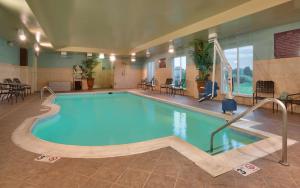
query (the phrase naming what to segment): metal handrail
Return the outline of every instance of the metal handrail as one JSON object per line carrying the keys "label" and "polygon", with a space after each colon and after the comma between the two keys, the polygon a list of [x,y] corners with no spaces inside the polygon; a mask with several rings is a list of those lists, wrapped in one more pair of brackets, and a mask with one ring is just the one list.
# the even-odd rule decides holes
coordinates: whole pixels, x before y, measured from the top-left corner
{"label": "metal handrail", "polygon": [[218,129],[211,133],[210,146],[210,150],[211,154],[213,152],[214,136],[219,132],[229,126],[233,123],[237,121],[241,118],[248,114],[248,113],[253,112],[253,111],[267,103],[271,102],[276,103],[281,107],[282,113],[283,124],[282,127],[282,149],[281,160],[278,162],[281,163],[283,165],[288,165],[287,158],[287,111],[285,106],[280,100],[273,98],[266,98],[258,103],[254,106],[248,109],[240,114],[229,121],[224,125],[218,128]]}
{"label": "metal handrail", "polygon": [[50,88],[47,86],[45,86],[41,88],[40,95],[41,101],[43,98],[44,94],[44,90],[47,89],[51,94],[52,95],[56,96],[54,95],[56,95],[54,91]]}

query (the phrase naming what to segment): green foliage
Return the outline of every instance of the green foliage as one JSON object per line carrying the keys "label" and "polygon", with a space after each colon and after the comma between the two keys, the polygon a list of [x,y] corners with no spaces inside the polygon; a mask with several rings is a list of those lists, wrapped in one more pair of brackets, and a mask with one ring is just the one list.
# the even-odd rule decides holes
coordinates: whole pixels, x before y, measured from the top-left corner
{"label": "green foliage", "polygon": [[213,52],[212,50],[213,44],[211,43],[205,42],[199,39],[195,39],[191,44],[192,44],[194,49],[191,51],[192,57],[193,55],[194,62],[197,68],[200,72],[199,73],[199,78],[197,78],[197,80],[202,81],[206,79],[212,70],[213,64],[212,57],[211,57]]}
{"label": "green foliage", "polygon": [[243,73],[244,74],[251,77],[253,76],[253,73],[249,66],[248,66],[244,68]]}
{"label": "green foliage", "polygon": [[93,69],[98,65],[96,64],[100,63],[97,58],[93,58],[95,57],[91,58],[87,58],[87,59],[82,61],[83,77],[89,79],[93,78],[93,73],[94,75]]}

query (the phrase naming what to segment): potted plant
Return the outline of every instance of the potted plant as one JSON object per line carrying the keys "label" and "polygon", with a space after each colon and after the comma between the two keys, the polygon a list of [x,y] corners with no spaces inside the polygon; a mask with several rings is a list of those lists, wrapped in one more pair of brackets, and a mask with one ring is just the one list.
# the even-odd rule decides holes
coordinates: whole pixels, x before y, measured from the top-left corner
{"label": "potted plant", "polygon": [[199,73],[196,79],[198,91],[199,93],[203,93],[204,91],[205,82],[206,82],[212,70],[213,65],[212,56],[212,50],[213,44],[199,39],[196,39],[192,41],[193,50],[192,48],[191,53],[191,54],[193,57],[196,67],[199,71]]}
{"label": "potted plant", "polygon": [[82,61],[83,76],[87,81],[87,85],[89,90],[93,89],[94,81],[93,75],[94,73],[93,69],[96,67],[99,62],[97,59],[98,58],[87,58],[87,59]]}

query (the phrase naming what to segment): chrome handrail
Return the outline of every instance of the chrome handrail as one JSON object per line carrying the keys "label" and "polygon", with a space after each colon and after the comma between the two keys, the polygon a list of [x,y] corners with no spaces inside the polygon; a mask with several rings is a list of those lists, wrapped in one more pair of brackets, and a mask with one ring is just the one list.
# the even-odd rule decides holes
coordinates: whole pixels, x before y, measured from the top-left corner
{"label": "chrome handrail", "polygon": [[241,113],[240,114],[229,121],[224,125],[218,128],[218,129],[211,133],[210,144],[210,150],[211,154],[213,152],[214,136],[219,132],[229,126],[233,123],[237,121],[241,118],[248,114],[248,113],[253,112],[253,111],[267,103],[271,102],[276,103],[281,107],[282,113],[283,124],[282,127],[282,149],[281,160],[278,162],[281,163],[283,165],[288,165],[287,158],[287,111],[285,106],[280,100],[273,98],[266,98],[258,103],[254,106]]}
{"label": "chrome handrail", "polygon": [[45,86],[41,88],[40,94],[40,98],[42,101],[44,94],[44,90],[47,89],[51,94],[52,95],[56,96],[54,95],[56,95],[54,91],[50,88],[47,86]]}

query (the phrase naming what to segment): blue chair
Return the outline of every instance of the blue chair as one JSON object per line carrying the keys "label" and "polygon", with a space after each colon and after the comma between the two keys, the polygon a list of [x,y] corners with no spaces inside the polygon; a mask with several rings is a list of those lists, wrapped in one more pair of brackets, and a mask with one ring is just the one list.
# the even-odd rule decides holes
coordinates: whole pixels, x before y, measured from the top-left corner
{"label": "blue chair", "polygon": [[213,98],[217,96],[217,91],[219,88],[217,82],[214,82],[214,95],[212,98],[212,90],[213,86],[212,86],[213,84],[211,80],[208,80],[207,82],[206,80],[204,93],[200,94],[202,96],[200,96],[198,101],[201,102],[205,100]]}

